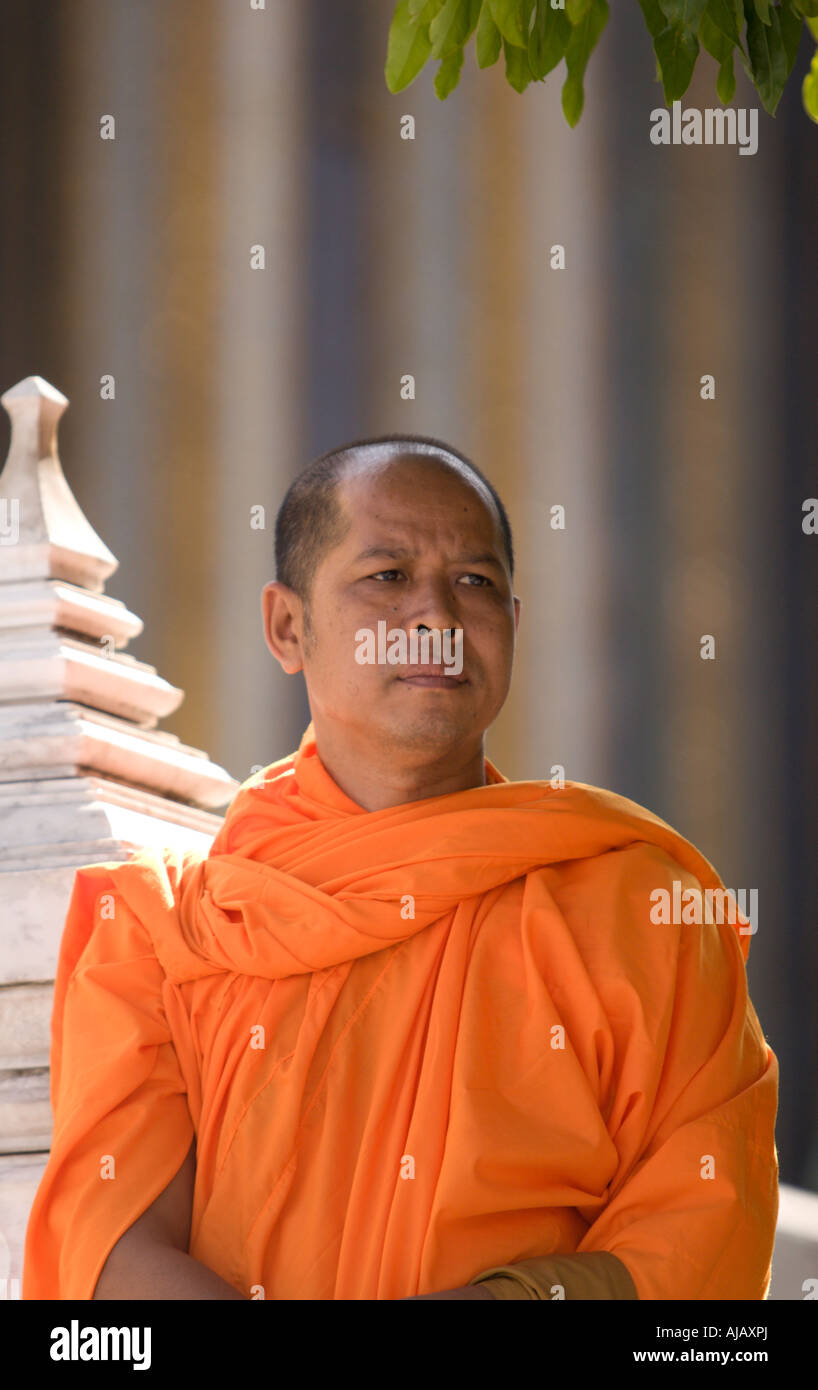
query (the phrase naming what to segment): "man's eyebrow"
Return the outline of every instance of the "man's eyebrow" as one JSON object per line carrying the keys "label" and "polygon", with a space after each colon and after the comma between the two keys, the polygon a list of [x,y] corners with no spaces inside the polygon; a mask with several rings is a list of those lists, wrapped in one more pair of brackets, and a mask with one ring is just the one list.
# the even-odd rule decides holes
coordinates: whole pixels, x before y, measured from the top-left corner
{"label": "man's eyebrow", "polygon": [[[356,564],[364,560],[381,556],[386,558],[397,559],[405,559],[412,553],[404,548],[391,548],[380,546],[372,546],[359,553],[352,562]],[[465,554],[454,557],[452,563],[458,563],[485,564],[493,566],[502,571],[504,567],[501,562],[493,552],[482,552],[478,554]]]}

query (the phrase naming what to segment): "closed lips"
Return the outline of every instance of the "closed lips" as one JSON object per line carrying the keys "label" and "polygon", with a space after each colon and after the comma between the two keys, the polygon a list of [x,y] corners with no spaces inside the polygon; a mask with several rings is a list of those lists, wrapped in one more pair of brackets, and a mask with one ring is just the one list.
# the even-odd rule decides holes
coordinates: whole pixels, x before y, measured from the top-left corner
{"label": "closed lips", "polygon": [[443,677],[458,682],[466,681],[466,677],[462,675],[451,675],[446,667],[423,667],[421,668],[408,668],[397,678],[404,679],[419,677]]}

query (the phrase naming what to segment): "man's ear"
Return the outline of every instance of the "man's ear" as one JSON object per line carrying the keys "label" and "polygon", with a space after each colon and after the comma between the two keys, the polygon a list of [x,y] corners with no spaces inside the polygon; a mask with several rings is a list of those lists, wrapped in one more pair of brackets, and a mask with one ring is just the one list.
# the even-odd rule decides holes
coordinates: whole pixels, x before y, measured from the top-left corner
{"label": "man's ear", "polygon": [[301,635],[303,628],[303,614],[301,600],[294,591],[279,581],[271,581],[261,590],[261,605],[265,640],[269,649],[279,662],[286,674],[295,674],[303,669],[303,657]]}

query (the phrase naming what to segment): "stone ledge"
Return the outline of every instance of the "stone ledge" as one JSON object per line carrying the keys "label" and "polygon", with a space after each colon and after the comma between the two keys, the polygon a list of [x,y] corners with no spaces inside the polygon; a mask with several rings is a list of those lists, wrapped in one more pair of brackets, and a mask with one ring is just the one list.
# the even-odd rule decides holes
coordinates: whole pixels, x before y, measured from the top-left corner
{"label": "stone ledge", "polygon": [[108,656],[97,646],[54,629],[44,627],[0,629],[0,664],[2,668],[2,697],[4,704],[36,699],[70,700],[132,720],[136,724],[151,728],[162,718],[176,711],[184,699],[184,692],[159,676],[155,668],[123,652],[113,652]]}
{"label": "stone ledge", "polygon": [[7,1072],[48,1068],[50,1056],[50,1023],[53,1004],[53,984],[33,982],[0,986],[0,1075]]}
{"label": "stone ledge", "polygon": [[51,1142],[53,1123],[50,1102],[49,1069],[45,1067],[31,1070],[0,1072],[0,1154],[31,1152],[48,1149]]}
{"label": "stone ledge", "polygon": [[106,636],[112,637],[117,648],[140,634],[144,626],[140,618],[128,610],[122,601],[111,596],[94,593],[65,581],[40,579],[31,581],[4,584],[0,609],[0,630],[33,627],[54,628],[100,640]]}
{"label": "stone ledge", "polygon": [[182,744],[177,736],[163,731],[141,729],[124,720],[71,701],[38,700],[18,705],[0,707],[0,778],[3,783],[39,779],[61,779],[93,772],[161,796],[174,798],[206,810],[226,805],[241,785],[202,751]]}
{"label": "stone ledge", "polygon": [[[48,1152],[0,1154],[0,1278],[20,1281],[22,1277],[24,1242],[29,1212],[48,1159]],[[19,1291],[9,1292],[9,1297],[21,1297]]]}
{"label": "stone ledge", "polygon": [[[178,828],[182,827],[211,842],[222,823],[221,817],[181,801],[166,798],[130,784],[89,774],[84,776],[0,783],[0,872],[37,865],[48,866],[50,856],[57,856],[56,862],[65,862],[66,850],[77,865],[99,861],[99,852],[110,842],[118,842],[129,848],[179,844]],[[198,849],[197,839],[187,838],[186,843]]]}

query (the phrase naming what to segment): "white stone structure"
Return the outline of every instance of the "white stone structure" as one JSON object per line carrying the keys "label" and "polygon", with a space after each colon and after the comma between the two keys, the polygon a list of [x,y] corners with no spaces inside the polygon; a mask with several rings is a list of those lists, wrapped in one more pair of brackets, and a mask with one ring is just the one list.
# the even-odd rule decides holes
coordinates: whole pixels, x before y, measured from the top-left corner
{"label": "white stone structure", "polygon": [[19,1296],[25,1225],[50,1144],[49,1061],[51,1004],[58,949],[76,868],[87,863],[127,859],[135,848],[168,845],[207,850],[222,820],[214,811],[231,800],[239,784],[202,752],[155,728],[159,720],[177,709],[185,694],[123,650],[143,624],[121,601],[104,594],[104,583],[119,564],[86,520],[64,477],[57,449],[57,426],[68,400],[40,377],[28,377],[1,396],[13,424],[9,454],[0,478],[0,1296]]}

